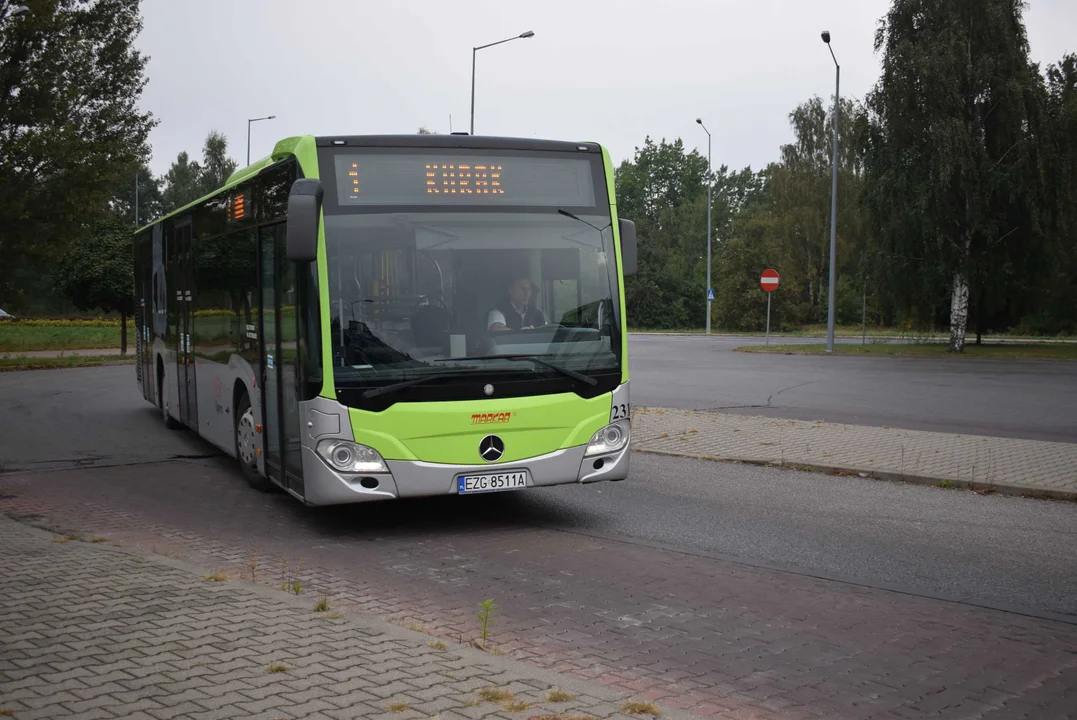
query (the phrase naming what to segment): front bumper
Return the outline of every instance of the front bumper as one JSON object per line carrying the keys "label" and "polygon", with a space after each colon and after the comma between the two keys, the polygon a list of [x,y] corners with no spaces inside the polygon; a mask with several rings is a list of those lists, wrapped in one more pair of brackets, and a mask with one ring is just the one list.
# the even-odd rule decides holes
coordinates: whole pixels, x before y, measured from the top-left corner
{"label": "front bumper", "polygon": [[329,468],[311,448],[303,447],[304,488],[305,500],[309,505],[330,505],[400,498],[457,494],[457,477],[462,473],[507,471],[527,468],[530,476],[529,487],[536,487],[626,479],[629,470],[630,442],[619,452],[584,458],[585,446],[572,447],[511,463],[468,465],[456,465],[414,461],[386,460],[390,473],[345,476]]}

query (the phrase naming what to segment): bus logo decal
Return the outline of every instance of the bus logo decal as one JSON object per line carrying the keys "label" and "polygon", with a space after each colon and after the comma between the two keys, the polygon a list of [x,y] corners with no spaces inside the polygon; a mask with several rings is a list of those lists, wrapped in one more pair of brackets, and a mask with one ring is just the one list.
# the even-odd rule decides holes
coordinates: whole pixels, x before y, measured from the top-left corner
{"label": "bus logo decal", "polygon": [[500,412],[496,413],[480,413],[472,414],[471,419],[471,424],[475,425],[480,424],[498,424],[510,422],[511,417],[511,413],[507,412]]}

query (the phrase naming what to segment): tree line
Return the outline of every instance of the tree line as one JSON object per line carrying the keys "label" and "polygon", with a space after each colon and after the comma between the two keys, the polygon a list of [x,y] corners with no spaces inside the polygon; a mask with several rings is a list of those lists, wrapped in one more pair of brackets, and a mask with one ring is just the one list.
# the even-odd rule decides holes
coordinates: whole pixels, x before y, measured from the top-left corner
{"label": "tree line", "polygon": [[[920,330],[950,329],[952,349],[960,351],[969,335],[1011,330],[1040,334],[1077,333],[1077,56],[1068,55],[1042,68],[1031,62],[1020,0],[893,0],[875,35],[882,73],[866,98],[843,98],[837,107],[839,126],[836,312],[839,324],[858,324],[864,309],[870,324]],[[140,29],[139,0],[56,0],[30,3],[31,13],[15,13],[11,0],[0,0],[0,307],[18,312],[54,313],[68,307],[130,313],[130,235],[136,219],[143,224],[217,189],[235,169],[224,135],[210,131],[198,160],[181,152],[161,178],[150,173],[148,136],[157,119],[138,110],[147,60],[132,44]],[[705,324],[707,188],[712,188],[714,325],[731,330],[758,330],[764,326],[766,299],[757,282],[761,271],[770,266],[781,272],[781,288],[773,296],[772,325],[784,329],[825,322],[827,310],[833,102],[814,96],[789,113],[792,140],[778,150],[778,160],[759,170],[720,167],[708,174],[707,159],[678,140],[647,140],[615,171],[619,213],[639,223],[639,273],[625,281],[629,323],[636,328],[700,328]]]}
{"label": "tree line", "polygon": [[[882,74],[864,99],[843,98],[839,106],[836,322],[858,325],[865,307],[868,324],[919,330],[949,329],[951,350],[962,351],[966,335],[1008,331],[1038,334],[1077,333],[1077,56],[1069,54],[1042,69],[1030,61],[1021,3],[1016,0],[950,0],[934,3],[894,0],[876,35],[875,47],[882,60]],[[706,159],[677,140],[647,141],[616,170],[619,214],[638,220],[640,273],[625,282],[630,323],[639,328],[700,328],[705,320],[707,186],[712,186],[714,324],[733,330],[760,330],[765,324],[766,298],[758,284],[760,272],[769,266],[781,272],[781,288],[773,296],[772,323],[785,329],[827,321],[833,105],[815,96],[789,113],[793,141],[781,147],[779,160],[758,171],[720,167],[708,176]]]}

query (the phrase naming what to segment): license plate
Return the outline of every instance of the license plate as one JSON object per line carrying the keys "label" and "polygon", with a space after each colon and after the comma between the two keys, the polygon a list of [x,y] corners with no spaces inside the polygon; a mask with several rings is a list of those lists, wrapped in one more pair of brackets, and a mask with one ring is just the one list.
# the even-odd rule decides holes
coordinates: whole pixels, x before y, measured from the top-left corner
{"label": "license plate", "polygon": [[527,471],[512,471],[503,473],[461,476],[457,478],[459,494],[494,492],[519,489],[527,486]]}

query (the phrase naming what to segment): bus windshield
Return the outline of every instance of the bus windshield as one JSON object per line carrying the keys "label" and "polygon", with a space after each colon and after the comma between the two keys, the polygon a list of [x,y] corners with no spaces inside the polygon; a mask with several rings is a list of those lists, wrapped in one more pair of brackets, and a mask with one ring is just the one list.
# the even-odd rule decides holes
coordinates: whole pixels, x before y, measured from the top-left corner
{"label": "bus windshield", "polygon": [[556,208],[515,209],[505,213],[496,208],[467,209],[434,207],[401,211],[325,214],[326,268],[328,274],[334,375],[339,400],[354,407],[375,408],[401,401],[468,399],[569,392],[590,396],[609,391],[620,379],[620,313],[616,263],[609,211],[558,212]]}

